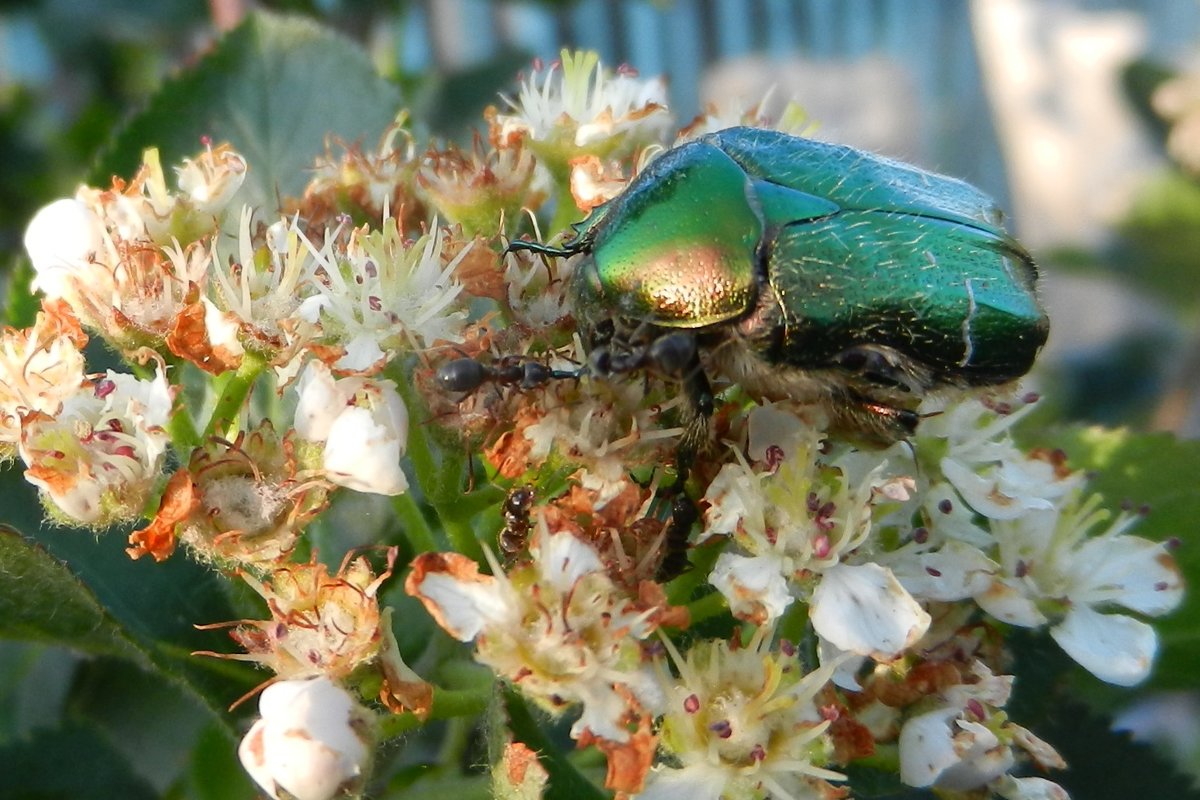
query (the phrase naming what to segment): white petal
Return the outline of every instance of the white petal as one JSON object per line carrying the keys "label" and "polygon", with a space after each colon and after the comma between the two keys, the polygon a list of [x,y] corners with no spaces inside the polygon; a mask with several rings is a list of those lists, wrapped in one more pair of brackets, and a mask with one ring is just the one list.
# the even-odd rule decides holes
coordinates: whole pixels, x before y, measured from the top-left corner
{"label": "white petal", "polygon": [[24,244],[36,273],[32,285],[33,290],[42,290],[50,298],[62,297],[66,292],[65,280],[71,273],[89,269],[89,260],[104,250],[103,227],[99,217],[82,202],[72,198],[64,198],[53,202],[39,210],[27,226],[24,236]]}
{"label": "white petal", "polygon": [[780,617],[793,600],[782,572],[782,560],[774,556],[761,556],[749,557],[725,552],[720,555],[709,576],[709,582],[725,596],[731,611],[737,618],[754,620],[759,624],[764,624]]}
{"label": "white petal", "polygon": [[400,465],[403,448],[402,443],[393,427],[395,420],[389,419],[388,424],[381,424],[369,409],[361,407],[346,408],[337,418],[329,429],[329,436],[323,456],[323,466],[329,477],[336,484],[359,491],[387,495],[399,495],[407,489],[407,480]]}
{"label": "white petal", "polygon": [[1035,601],[1023,592],[1019,584],[1015,585],[1012,579],[1003,578],[994,580],[986,591],[976,595],[975,600],[982,609],[998,620],[1022,627],[1036,627],[1045,624],[1048,620],[1037,607]]}
{"label": "white petal", "polygon": [[866,657],[849,654],[837,647],[827,640],[818,635],[818,660],[822,666],[836,662],[836,666],[832,675],[831,679],[834,684],[845,689],[858,692],[863,690],[857,679],[858,670],[864,662]]}
{"label": "white petal", "polygon": [[335,420],[344,409],[346,400],[339,391],[331,371],[324,363],[317,361],[310,361],[297,383],[298,400],[294,417],[297,434],[309,442],[325,442],[328,438],[329,430]]}
{"label": "white petal", "polygon": [[65,492],[60,484],[47,482],[26,472],[25,477],[28,482],[45,492],[59,509],[75,520],[87,524],[97,522],[102,517],[102,488],[99,481],[81,478],[70,483]]}
{"label": "white petal", "polygon": [[368,759],[367,746],[356,729],[370,717],[348,693],[325,677],[313,680],[281,682],[268,687],[260,700],[261,720],[252,729],[239,751],[248,770],[259,784],[275,797],[277,788],[285,790],[299,800],[328,800],[336,795],[343,786],[359,777]]}
{"label": "white petal", "polygon": [[917,641],[929,627],[931,617],[900,584],[889,570],[876,564],[854,565],[839,564],[824,573],[813,595],[810,615],[815,630],[839,648],[861,655],[869,655],[881,660],[890,659]]}
{"label": "white petal", "polygon": [[942,472],[947,479],[975,511],[990,519],[999,520],[1008,520],[1018,518],[1031,509],[1050,509],[1054,506],[1050,501],[1032,494],[1028,495],[1011,496],[1005,493],[994,478],[982,476],[955,460],[946,458],[941,461]]}
{"label": "white petal", "polygon": [[279,800],[277,788],[270,769],[267,763],[264,748],[263,737],[267,723],[262,719],[258,719],[241,741],[238,748],[238,756],[243,767],[255,783],[274,800]]}
{"label": "white petal", "polygon": [[373,334],[361,334],[353,337],[344,346],[345,352],[335,365],[338,369],[347,372],[365,372],[386,361],[387,356],[378,343],[377,336]]}
{"label": "white petal", "polygon": [[497,586],[496,579],[490,576],[481,576],[475,581],[462,581],[446,573],[432,572],[425,576],[416,589],[422,598],[438,608],[438,623],[451,635],[463,642],[473,641],[485,627],[493,624],[505,626],[518,610],[515,602],[508,602],[511,598]]}
{"label": "white petal", "polygon": [[[704,515],[704,526],[700,542],[715,534],[735,534],[744,520],[750,515],[745,499],[760,496],[755,476],[740,464],[730,463],[723,466],[709,486],[704,499],[708,507]],[[761,520],[761,513],[754,515],[756,520]]]}
{"label": "white petal", "polygon": [[747,453],[753,461],[765,461],[767,449],[773,446],[782,449],[785,460],[795,457],[799,438],[810,429],[792,413],[782,410],[773,405],[765,405],[752,410],[747,421],[748,435]]}
{"label": "white petal", "polygon": [[[985,550],[994,545],[994,539],[990,533],[975,523],[975,514],[952,487],[948,483],[940,482],[930,488],[925,495],[924,507],[931,522],[931,527],[941,535],[945,537],[965,542]],[[950,508],[948,512],[941,511],[946,507]]]}
{"label": "white petal", "polygon": [[1156,634],[1151,626],[1127,616],[1116,614],[1102,614],[1084,605],[1077,605],[1071,609],[1062,623],[1050,629],[1050,634],[1070,657],[1101,680],[1120,686],[1132,686],[1143,680],[1149,675],[1157,646]]}
{"label": "white petal", "polygon": [[580,717],[572,726],[570,734],[573,739],[577,739],[589,730],[595,736],[617,742],[627,742],[629,737],[629,731],[622,723],[629,710],[629,703],[610,685],[602,685],[597,682],[578,684],[580,699],[584,706]]}
{"label": "white petal", "polygon": [[681,769],[671,769],[660,767],[653,771],[648,779],[644,790],[636,795],[637,800],[719,800],[726,787],[729,774],[721,768],[701,762],[686,766]]}
{"label": "white petal", "polygon": [[1000,569],[998,565],[977,548],[962,542],[950,540],[938,550],[895,562],[891,566],[897,578],[906,589],[915,596],[924,599],[952,602],[974,596],[985,591],[991,584],[993,574]]}
{"label": "white petal", "polygon": [[1036,777],[1016,778],[1006,774],[1000,778],[989,787],[993,792],[1006,800],[1070,800],[1068,793],[1060,786],[1048,780]]}
{"label": "white petal", "polygon": [[1114,603],[1139,613],[1155,616],[1165,614],[1178,606],[1183,597],[1183,584],[1178,568],[1163,544],[1132,536],[1105,536],[1087,540],[1071,557],[1071,571],[1078,587],[1071,592],[1072,601],[1090,604]]}
{"label": "white petal", "polygon": [[296,316],[305,321],[314,324],[320,321],[321,313],[330,307],[331,301],[328,296],[317,294],[309,297],[300,302],[295,311]]}
{"label": "white petal", "polygon": [[545,528],[541,528],[541,532],[533,549],[544,579],[563,595],[568,594],[581,577],[590,573],[602,571],[603,566],[596,551],[581,540],[566,532],[547,534]]}
{"label": "white petal", "polygon": [[959,714],[956,708],[939,708],[909,719],[904,725],[899,735],[900,779],[907,785],[920,788],[931,786],[945,770],[959,762],[960,757],[955,748],[953,738],[952,720]]}
{"label": "white petal", "polygon": [[206,297],[201,299],[205,310],[205,328],[210,342],[214,347],[222,348],[237,357],[244,355],[244,349],[238,337],[240,326],[232,313],[223,312]]}
{"label": "white petal", "polygon": [[959,719],[955,723],[959,730],[955,737],[961,760],[943,772],[935,782],[939,788],[961,791],[976,789],[994,780],[1008,771],[1016,761],[1011,747],[1001,746],[995,733],[983,724]]}

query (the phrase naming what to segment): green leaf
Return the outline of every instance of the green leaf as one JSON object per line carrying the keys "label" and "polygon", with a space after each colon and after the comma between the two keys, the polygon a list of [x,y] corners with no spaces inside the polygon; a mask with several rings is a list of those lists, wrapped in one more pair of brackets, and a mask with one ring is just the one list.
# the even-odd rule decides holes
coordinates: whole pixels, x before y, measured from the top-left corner
{"label": "green leaf", "polygon": [[1195,261],[1187,256],[1200,248],[1200,182],[1178,169],[1170,169],[1150,181],[1141,188],[1127,216],[1118,226],[1119,235],[1111,259],[1121,275],[1134,285],[1151,291],[1164,302],[1189,311],[1195,308],[1196,292],[1179,291],[1180,286],[1192,285],[1195,274]]}
{"label": "green leaf", "polygon": [[5,566],[0,572],[0,637],[59,644],[90,653],[122,656],[144,665],[148,663],[145,655],[107,612],[90,590],[39,545],[26,539],[10,526],[0,523],[0,563]]}
{"label": "green leaf", "polygon": [[468,131],[481,123],[484,109],[490,105],[503,106],[499,95],[503,90],[513,92],[519,71],[528,68],[531,55],[517,51],[503,51],[486,62],[434,78],[427,88],[415,117],[426,122],[434,135],[461,140],[466,140]]}
{"label": "green leaf", "polygon": [[0,782],[0,800],[77,800],[82,797],[91,800],[155,800],[158,796],[152,786],[134,772],[119,752],[91,727],[77,722],[58,728],[40,729],[27,739],[7,743],[0,747],[0,762],[3,766],[3,778]]}
{"label": "green leaf", "polygon": [[203,800],[248,800],[259,797],[250,779],[238,761],[235,749],[231,747],[225,731],[215,726],[209,726],[197,738],[190,763],[190,769],[187,783],[191,790],[187,796]]}
{"label": "green leaf", "polygon": [[62,718],[71,681],[84,657],[66,648],[35,643],[0,640],[0,741],[15,739]]}
{"label": "green leaf", "polygon": [[1065,430],[1049,437],[1051,446],[1061,447],[1069,456],[1069,465],[1094,472],[1088,488],[1103,495],[1107,506],[1116,511],[1123,502],[1150,508],[1148,514],[1131,533],[1157,541],[1174,539],[1182,545],[1173,553],[1189,588],[1181,607],[1165,617],[1151,620],[1160,635],[1160,652],[1154,675],[1142,688],[1169,689],[1195,688],[1196,664],[1200,664],[1200,482],[1200,441],[1179,441],[1167,433],[1141,434],[1122,429],[1092,427]]}
{"label": "green leaf", "polygon": [[35,274],[31,262],[26,258],[19,258],[7,276],[5,284],[5,297],[3,315],[3,322],[8,325],[20,328],[28,327],[33,324],[40,306],[40,300],[31,292],[30,285]]}
{"label": "green leaf", "polygon": [[158,146],[164,166],[174,164],[200,150],[202,135],[217,143],[227,141],[248,160],[251,169],[239,194],[241,202],[273,208],[277,197],[300,194],[310,177],[314,158],[324,152],[327,137],[337,137],[347,142],[362,140],[370,148],[397,113],[401,100],[398,88],[377,75],[365,53],[349,40],[304,19],[255,13],[222,39],[207,56],[165,84],[142,112],[130,121],[92,173],[92,183],[105,186],[112,175],[131,176],[138,167],[145,147]]}
{"label": "green leaf", "polygon": [[[125,531],[113,530],[103,534],[64,528],[39,528],[33,523],[26,525],[35,532],[23,536],[7,525],[0,541],[0,636],[53,643],[91,652],[122,657],[183,687],[232,733],[234,721],[224,709],[262,679],[246,665],[190,655],[195,650],[231,651],[232,645],[224,631],[198,631],[195,624],[236,620],[223,588],[224,580],[215,572],[188,560],[182,551],[163,563],[130,560],[124,551]],[[9,469],[0,476],[0,496],[5,497],[5,515],[11,523],[37,516],[41,509],[32,487],[20,480],[19,471]]]}
{"label": "green leaf", "polygon": [[[157,786],[164,786],[183,779],[197,738],[206,725],[215,724],[194,694],[184,690],[179,682],[162,679],[161,675],[135,668],[126,661],[110,658],[96,658],[81,662],[70,688],[68,711],[72,717],[86,719],[95,726],[138,772]],[[225,729],[223,739],[231,758],[236,745],[230,730]]]}

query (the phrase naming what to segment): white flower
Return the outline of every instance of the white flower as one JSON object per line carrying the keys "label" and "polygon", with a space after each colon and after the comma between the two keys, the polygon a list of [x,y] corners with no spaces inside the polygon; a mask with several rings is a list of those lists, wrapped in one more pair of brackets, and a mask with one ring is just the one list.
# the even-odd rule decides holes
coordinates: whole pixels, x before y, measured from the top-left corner
{"label": "white flower", "polygon": [[900,775],[902,782],[915,787],[936,786],[941,789],[953,791],[968,791],[1002,780],[1016,761],[1015,746],[1026,751],[1043,767],[1061,768],[1065,766],[1057,752],[1026,729],[1009,721],[1000,708],[1006,704],[1011,693],[1013,676],[996,676],[981,662],[973,665],[974,683],[953,685],[941,692],[941,705],[908,719],[899,735]]}
{"label": "white flower", "polygon": [[322,465],[327,477],[334,483],[359,491],[388,495],[402,494],[409,487],[401,466],[401,458],[406,448],[408,432],[408,415],[406,407],[394,384],[387,380],[371,380],[355,377],[335,380],[329,368],[318,360],[309,364],[297,387],[299,396],[295,420],[297,434],[306,440],[324,444]]}
{"label": "white flower", "polygon": [[1053,508],[1057,501],[1082,484],[1082,474],[1068,470],[1061,453],[1050,451],[1035,451],[1028,455],[1017,449],[1007,434],[1012,427],[1035,407],[1031,401],[1008,413],[998,413],[977,399],[968,399],[957,403],[926,419],[919,430],[914,447],[920,459],[925,452],[942,454],[933,473],[939,471],[974,511],[990,519],[1013,519],[1031,510]]}
{"label": "white flower", "polygon": [[78,392],[84,381],[84,359],[81,350],[86,341],[77,321],[49,304],[38,316],[34,326],[23,330],[7,328],[0,331],[0,459],[10,456],[20,439],[21,417],[37,412],[53,417],[59,412],[65,400]]}
{"label": "white flower", "polygon": [[[555,453],[580,466],[578,478],[584,487],[596,493],[596,509],[601,508],[627,488],[630,465],[640,463],[655,463],[655,454],[665,452],[671,441],[683,434],[683,428],[657,428],[657,417],[662,410],[671,408],[675,403],[667,403],[655,408],[646,408],[643,386],[632,382],[609,382],[597,381],[590,384],[587,394],[581,394],[572,386],[561,384],[542,396],[540,403],[545,410],[537,420],[523,429],[523,436],[530,444],[528,456],[532,463],[541,464]],[[567,369],[571,364],[559,361],[553,367]]]}
{"label": "white flower", "polygon": [[826,782],[846,777],[824,767],[834,752],[827,731],[831,721],[817,708],[817,694],[827,685],[835,665],[830,664],[805,675],[799,670],[795,654],[769,648],[771,626],[760,627],[748,647],[733,647],[725,640],[704,640],[694,643],[684,657],[667,639],[663,641],[678,670],[678,678],[669,675],[660,663],[659,678],[667,699],[661,725],[660,748],[672,758],[652,771],[638,800],[665,800],[734,797],[815,798],[839,796]]}
{"label": "white flower", "polygon": [[180,193],[186,197],[197,212],[215,215],[224,210],[233,196],[243,184],[248,168],[245,158],[225,144],[217,148],[209,147],[195,159],[184,159],[182,165],[175,168]]}
{"label": "white flower", "polygon": [[1104,613],[1100,610],[1116,605],[1147,616],[1163,615],[1181,603],[1183,588],[1179,572],[1165,545],[1123,534],[1137,521],[1134,515],[1122,514],[1097,536],[1089,535],[1109,515],[1099,507],[1100,498],[1094,495],[1083,501],[1078,492],[1053,510],[1031,512],[1019,519],[993,522],[992,529],[998,543],[1001,569],[986,591],[975,597],[980,606],[1000,620],[1029,628],[1056,621],[1049,633],[1071,657],[1102,680],[1119,685],[1134,685],[1148,676],[1157,645],[1156,634],[1150,625],[1120,613]]}
{"label": "white flower", "polygon": [[783,574],[785,567],[780,556],[770,555],[747,557],[723,551],[718,557],[717,561],[709,575],[709,583],[724,595],[733,614],[740,619],[774,620],[779,618],[793,601]]}
{"label": "white flower", "polygon": [[308,244],[299,229],[299,219],[277,221],[267,228],[264,246],[256,250],[251,227],[253,209],[244,206],[240,214],[236,253],[223,257],[214,246],[206,306],[206,322],[209,326],[209,338],[215,343],[228,341],[228,330],[218,321],[237,322],[259,351],[271,352],[294,342],[297,327],[301,323],[300,310],[303,303],[314,291],[310,283],[314,267]]}
{"label": "white flower", "polygon": [[464,287],[454,278],[454,272],[475,243],[469,243],[450,257],[447,251],[448,234],[440,227],[413,242],[405,240],[394,218],[388,217],[379,230],[372,231],[364,226],[351,232],[349,241],[343,245],[337,233],[327,236],[320,250],[304,239],[315,262],[312,284],[318,293],[305,301],[299,311],[307,321],[321,325],[324,342],[344,348],[344,355],[334,366],[342,371],[373,372],[401,351],[430,348],[437,342],[459,342],[467,313],[458,301]]}
{"label": "white flower", "polygon": [[[26,230],[25,243],[37,273],[32,288],[45,292],[48,299],[64,299],[84,325],[97,330],[126,355],[149,343],[160,343],[176,333],[177,317],[193,302],[196,289],[203,291],[214,254],[210,242],[220,225],[219,213],[245,174],[245,160],[224,144],[186,163],[181,173],[191,184],[181,192],[168,191],[156,150],[147,149],[141,169],[130,182],[115,180],[110,189],[78,188],[75,198],[56,201],[39,211]],[[195,330],[188,330],[188,341],[195,339]]]}
{"label": "white flower", "polygon": [[1016,761],[1011,748],[1002,746],[996,734],[979,722],[961,719],[961,709],[949,707],[934,710],[910,719],[902,728],[899,741],[901,756],[901,780],[910,786],[923,787],[935,784],[947,790],[964,790],[977,788],[1007,772]]}
{"label": "white flower", "polygon": [[1006,800],[1070,800],[1068,793],[1060,786],[1048,780],[1036,777],[1016,778],[1009,775],[1004,775],[989,786],[992,792]]}
{"label": "white flower", "polygon": [[583,712],[570,731],[576,739],[586,732],[619,743],[630,739],[624,721],[643,710],[655,711],[662,704],[658,685],[643,659],[641,643],[657,628],[658,605],[644,606],[626,595],[608,579],[596,551],[567,532],[550,534],[543,520],[530,547],[533,563],[520,565],[506,575],[491,557],[493,576],[480,574],[474,561],[455,553],[428,553],[417,557],[405,587],[408,593],[419,598],[438,623],[456,639],[477,643],[477,659],[513,682],[529,697],[552,713],[560,713],[568,704],[581,703]]}
{"label": "white flower", "polygon": [[24,474],[60,512],[75,521],[98,526],[137,517],[153,489],[169,439],[165,430],[171,411],[173,393],[160,366],[155,379],[143,380],[109,371],[106,376],[63,400],[61,410],[53,417],[38,412],[30,416],[23,427],[19,451],[28,468]]}
{"label": "white flower", "polygon": [[260,698],[260,719],[256,721],[239,746],[238,755],[244,767],[258,785],[275,800],[286,797],[298,800],[330,800],[335,797],[356,794],[363,782],[370,761],[372,741],[372,715],[341,688],[326,677],[307,680],[282,681],[267,687]]}
{"label": "white flower", "polygon": [[934,551],[914,552],[916,548],[899,552],[897,558],[887,559],[887,564],[901,585],[915,597],[931,601],[953,602],[973,597],[985,591],[991,584],[994,574],[999,571],[999,565],[978,548],[956,540],[950,540]]}
{"label": "white flower", "polygon": [[810,601],[810,617],[817,633],[840,649],[885,660],[917,641],[929,626],[929,616],[886,567],[874,563],[868,554],[874,509],[908,500],[907,484],[884,477],[884,461],[865,471],[855,459],[853,469],[823,460],[820,434],[780,407],[765,406],[752,410],[748,422],[748,453],[762,469],[752,466],[737,452],[738,462],[725,465],[710,485],[704,500],[707,505],[705,535],[728,534],[746,555],[723,553],[710,580],[728,601],[735,615],[761,624],[776,620],[790,602],[784,590]]}
{"label": "white flower", "polygon": [[493,121],[502,142],[514,135],[523,134],[529,137],[540,155],[545,153],[545,148],[536,148],[539,143],[565,144],[572,147],[574,156],[586,154],[610,155],[618,146],[628,153],[639,144],[660,141],[672,123],[666,102],[666,84],[661,78],[642,82],[627,70],[611,76],[607,73],[595,52],[588,51],[572,53],[564,49],[561,63],[552,64],[544,73],[539,69],[522,83],[516,100],[507,100],[513,114],[497,115]]}

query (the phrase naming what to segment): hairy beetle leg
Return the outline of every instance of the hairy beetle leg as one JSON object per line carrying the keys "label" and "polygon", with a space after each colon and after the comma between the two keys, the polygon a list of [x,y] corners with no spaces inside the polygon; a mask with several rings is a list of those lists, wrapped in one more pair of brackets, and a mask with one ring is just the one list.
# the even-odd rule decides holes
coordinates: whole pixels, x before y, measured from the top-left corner
{"label": "hairy beetle leg", "polygon": [[835,427],[862,433],[882,444],[887,444],[908,439],[914,435],[921,418],[915,411],[897,407],[876,401],[854,392],[848,392],[844,397],[831,405],[835,413],[834,423]]}
{"label": "hairy beetle leg", "polygon": [[906,360],[903,355],[888,347],[875,345],[860,345],[845,349],[835,357],[834,362],[840,368],[856,375],[868,382],[890,390],[913,392],[919,390],[920,381],[906,365]]}

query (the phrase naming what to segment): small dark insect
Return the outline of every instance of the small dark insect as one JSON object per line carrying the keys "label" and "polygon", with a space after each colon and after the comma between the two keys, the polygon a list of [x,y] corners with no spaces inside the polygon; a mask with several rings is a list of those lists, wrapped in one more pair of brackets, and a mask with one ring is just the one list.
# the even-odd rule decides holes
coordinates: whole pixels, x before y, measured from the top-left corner
{"label": "small dark insect", "polygon": [[688,558],[688,547],[691,530],[699,515],[695,503],[682,492],[673,498],[671,516],[667,524],[663,542],[664,557],[657,570],[656,579],[661,582],[667,582],[687,571],[691,567]]}
{"label": "small dark insect", "polygon": [[526,485],[513,489],[508,495],[502,508],[505,520],[505,527],[499,534],[498,541],[500,549],[508,556],[514,556],[525,548],[532,525],[530,513],[535,496],[533,487]]}
{"label": "small dark insect", "polygon": [[541,386],[552,380],[578,378],[581,373],[577,370],[563,370],[553,369],[537,361],[521,356],[505,356],[494,367],[471,357],[458,358],[440,366],[436,373],[437,384],[446,392],[470,393],[489,383],[526,390]]}

